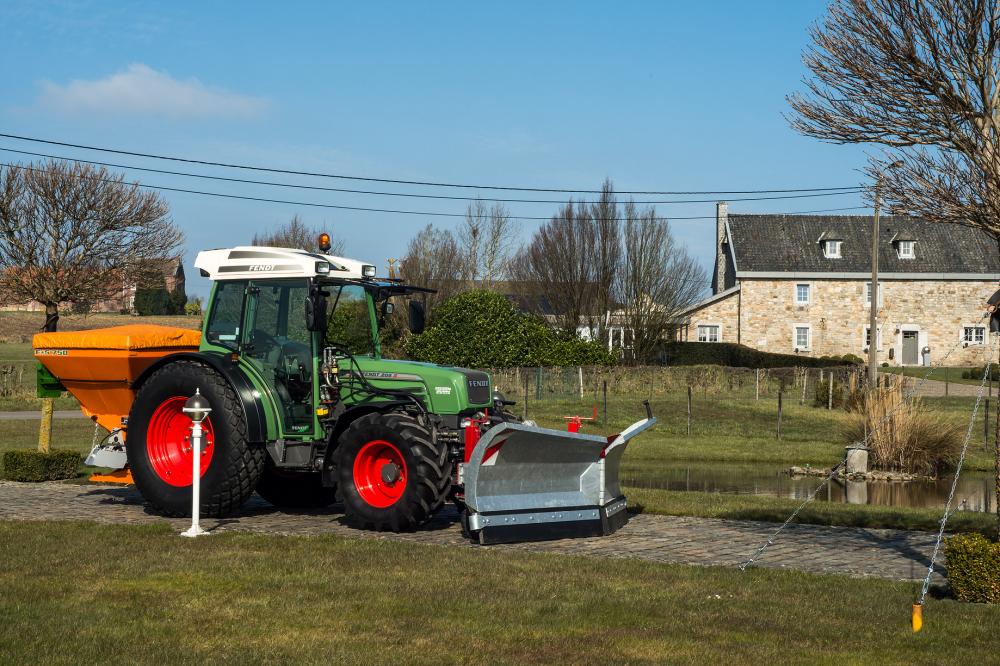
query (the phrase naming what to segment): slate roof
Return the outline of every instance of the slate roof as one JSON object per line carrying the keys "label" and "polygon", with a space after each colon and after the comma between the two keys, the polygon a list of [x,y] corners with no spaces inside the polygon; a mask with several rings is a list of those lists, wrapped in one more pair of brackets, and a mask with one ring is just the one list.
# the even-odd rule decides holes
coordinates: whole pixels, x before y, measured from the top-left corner
{"label": "slate roof", "polygon": [[[749,272],[842,272],[853,273],[870,272],[872,216],[781,215],[729,214],[730,247],[734,251],[738,274]],[[881,216],[880,221],[879,246],[879,269],[881,273],[973,273],[1000,274],[1000,253],[996,242],[979,230],[958,225],[935,223],[908,217]],[[820,239],[825,234],[825,238],[842,239],[841,259],[831,259],[824,257]],[[915,259],[899,259],[893,238],[915,240]]]}

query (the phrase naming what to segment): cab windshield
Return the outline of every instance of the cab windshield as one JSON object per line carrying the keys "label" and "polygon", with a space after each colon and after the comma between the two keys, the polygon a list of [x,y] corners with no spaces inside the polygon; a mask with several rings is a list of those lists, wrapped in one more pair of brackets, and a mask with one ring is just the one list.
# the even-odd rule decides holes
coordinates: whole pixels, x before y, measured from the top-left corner
{"label": "cab windshield", "polygon": [[359,285],[324,286],[330,294],[327,300],[330,310],[326,338],[327,344],[336,344],[346,348],[354,355],[374,355],[374,341],[372,333],[372,323],[366,289]]}

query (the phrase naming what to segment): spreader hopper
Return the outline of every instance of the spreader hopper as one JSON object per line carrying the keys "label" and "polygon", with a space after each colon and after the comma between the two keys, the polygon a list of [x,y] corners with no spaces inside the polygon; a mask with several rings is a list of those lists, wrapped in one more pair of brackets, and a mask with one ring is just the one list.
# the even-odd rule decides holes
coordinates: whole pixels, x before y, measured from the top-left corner
{"label": "spreader hopper", "polygon": [[42,333],[33,336],[33,355],[62,386],[78,399],[85,414],[110,431],[121,427],[124,419],[128,416],[134,397],[132,385],[136,378],[154,362],[166,355],[184,351],[197,351],[201,337],[200,331],[154,325],[129,325],[124,326],[82,331]]}

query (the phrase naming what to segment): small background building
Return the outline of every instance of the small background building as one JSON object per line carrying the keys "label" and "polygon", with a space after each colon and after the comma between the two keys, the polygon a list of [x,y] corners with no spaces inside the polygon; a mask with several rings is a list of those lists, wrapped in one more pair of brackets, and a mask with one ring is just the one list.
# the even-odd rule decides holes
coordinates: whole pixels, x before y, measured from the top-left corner
{"label": "small background building", "polygon": [[[712,296],[683,312],[676,339],[692,341],[740,343],[763,351],[813,356],[866,355],[868,346],[871,291],[871,256],[873,219],[868,216],[755,215],[729,214],[726,202],[717,204],[717,243]],[[878,321],[876,340],[879,361],[901,366],[934,363],[958,342],[964,344],[947,359],[948,366],[980,363],[989,325],[984,318],[986,300],[997,290],[1000,277],[1000,252],[996,243],[981,231],[969,227],[932,223],[915,218],[886,216],[880,219]]]}

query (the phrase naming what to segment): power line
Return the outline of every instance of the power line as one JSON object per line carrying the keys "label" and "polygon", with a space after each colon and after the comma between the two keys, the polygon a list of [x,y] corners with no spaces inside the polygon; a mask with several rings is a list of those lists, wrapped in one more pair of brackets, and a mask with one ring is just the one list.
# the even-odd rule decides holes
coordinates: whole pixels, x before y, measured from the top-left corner
{"label": "power line", "polygon": [[[0,133],[0,137],[36,143],[146,158],[228,168],[294,175],[330,178],[359,181],[424,186],[473,189],[561,193],[574,193],[601,194],[601,190],[582,189],[546,188],[467,184],[354,176],[350,175],[303,171],[265,167],[170,156],[85,145],[6,133]],[[827,192],[858,189],[857,185],[841,187],[777,189],[763,190],[656,191],[620,191],[616,194],[667,195],[751,194],[814,192]]]}
{"label": "power line", "polygon": [[[481,201],[504,203],[530,203],[565,204],[567,200],[547,199],[512,199],[401,193],[316,186],[237,178],[125,165],[0,147],[0,151],[58,160],[71,161],[114,168],[219,181],[317,191],[325,191],[356,194],[442,200]],[[731,198],[727,201],[750,201],[810,198],[858,193],[862,189],[858,187],[851,190],[772,196],[737,198]],[[619,206],[629,203],[647,205],[714,203],[718,199],[694,199],[686,200],[618,201]],[[582,205],[591,205],[599,203],[595,201],[580,201],[575,203]]]}
{"label": "power line", "polygon": [[[204,196],[308,207],[365,212],[372,212],[437,217],[464,218],[466,213],[453,213],[362,207],[278,199],[214,192],[147,184],[136,181],[134,185],[144,189],[192,194]],[[653,219],[660,221],[706,219],[715,219],[715,216],[679,216],[669,217],[659,216]],[[526,221],[549,221],[554,216],[508,216],[508,219]],[[29,166],[0,162],[0,166],[11,168],[21,168],[41,172],[48,172],[49,170]],[[864,208],[860,207],[829,209],[785,214],[802,214],[857,209]],[[83,177],[100,182],[113,183],[122,182],[114,179],[85,176]]]}

